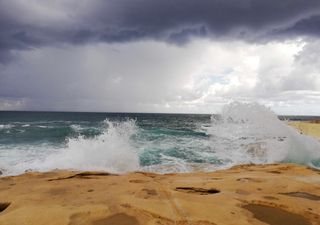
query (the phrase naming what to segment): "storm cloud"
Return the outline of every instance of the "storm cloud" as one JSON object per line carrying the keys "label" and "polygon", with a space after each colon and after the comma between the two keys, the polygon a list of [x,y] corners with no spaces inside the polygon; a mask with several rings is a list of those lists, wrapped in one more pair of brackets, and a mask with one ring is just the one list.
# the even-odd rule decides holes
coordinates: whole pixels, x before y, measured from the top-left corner
{"label": "storm cloud", "polygon": [[105,42],[109,43],[120,42],[125,42],[149,39],[168,42],[176,44],[183,44],[195,37],[204,37],[214,39],[239,39],[258,42],[282,38],[289,39],[293,36],[319,36],[320,1],[316,0],[270,0],[266,1],[258,0],[174,0],[110,0],[106,1],[96,0],[84,0],[54,1],[32,0],[28,1],[16,0],[1,0],[0,5],[0,60],[4,62],[15,56],[13,50],[26,49],[63,44],[79,44],[97,42]]}
{"label": "storm cloud", "polygon": [[0,0],[0,110],[109,111],[144,112],[184,112],[211,113],[230,100],[258,101],[283,114],[320,114],[320,109],[320,82],[319,57],[320,47],[320,0],[137,0],[57,0],[53,1],[37,0]]}

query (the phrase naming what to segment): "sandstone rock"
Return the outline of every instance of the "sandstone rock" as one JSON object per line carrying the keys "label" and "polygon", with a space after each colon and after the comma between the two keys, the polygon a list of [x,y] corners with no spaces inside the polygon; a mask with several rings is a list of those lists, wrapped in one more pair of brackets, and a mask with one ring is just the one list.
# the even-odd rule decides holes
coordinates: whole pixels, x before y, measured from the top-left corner
{"label": "sandstone rock", "polygon": [[208,173],[169,174],[165,175],[136,172],[124,175],[118,175],[100,172],[87,172],[55,171],[47,173],[28,173],[14,177],[0,177],[0,225],[44,225],[103,225],[107,224],[118,225],[172,225],[176,224],[181,225],[226,225],[230,224],[245,225],[254,224],[289,225],[320,225],[320,171],[301,166],[289,164],[274,164],[272,165],[242,165],[226,170]]}

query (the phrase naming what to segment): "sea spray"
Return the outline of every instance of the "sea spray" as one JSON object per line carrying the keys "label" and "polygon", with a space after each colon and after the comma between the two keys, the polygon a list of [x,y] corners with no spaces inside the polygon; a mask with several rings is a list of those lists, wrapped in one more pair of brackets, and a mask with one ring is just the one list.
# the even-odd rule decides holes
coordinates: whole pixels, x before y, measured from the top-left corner
{"label": "sea spray", "polygon": [[318,140],[301,134],[296,130],[288,125],[285,121],[280,121],[276,115],[271,110],[264,106],[254,103],[244,103],[234,102],[225,106],[222,111],[221,115],[211,117],[212,122],[212,126],[208,127],[207,131],[211,136],[213,148],[219,158],[224,161],[224,165],[234,165],[246,163],[265,163],[292,162],[316,166],[312,163],[320,159],[320,145]]}
{"label": "sea spray", "polygon": [[105,170],[111,172],[120,173],[137,170],[139,167],[139,162],[136,150],[131,143],[131,137],[136,134],[137,130],[134,120],[128,120],[121,122],[112,122],[108,120],[105,120],[105,131],[100,135],[93,138],[86,138],[83,136],[68,139],[66,147],[57,150],[42,161],[36,160],[31,164],[29,163],[23,167],[31,167],[29,169],[41,171],[46,171],[54,169],[64,169],[87,170]]}
{"label": "sea spray", "polygon": [[[291,162],[313,166],[320,167],[320,150],[319,141],[311,137],[300,134],[297,130],[287,125],[287,121],[280,121],[277,116],[266,107],[255,103],[239,103],[235,102],[225,106],[220,115],[206,115],[166,114],[68,113],[19,112],[9,112],[0,112],[0,164],[0,169],[4,175],[11,175],[22,174],[25,170],[40,171],[47,171],[55,169],[100,170],[118,173],[140,170],[161,173],[201,171],[211,171],[245,163],[274,163]],[[311,117],[302,117],[309,120]]]}

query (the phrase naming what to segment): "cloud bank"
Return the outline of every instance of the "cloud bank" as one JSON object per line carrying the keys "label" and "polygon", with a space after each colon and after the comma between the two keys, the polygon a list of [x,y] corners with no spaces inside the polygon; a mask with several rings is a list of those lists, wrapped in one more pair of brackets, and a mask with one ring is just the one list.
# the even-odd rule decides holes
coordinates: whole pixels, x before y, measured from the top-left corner
{"label": "cloud bank", "polygon": [[211,113],[230,100],[247,100],[258,101],[270,106],[279,113],[292,114],[320,114],[320,107],[314,107],[320,103],[319,57],[320,47],[320,0],[271,0],[267,1],[253,0],[161,0],[110,0],[106,1],[96,0],[45,1],[41,0],[1,0],[0,8],[0,109],[11,110],[109,111],[162,112],[186,112]]}
{"label": "cloud bank", "polygon": [[[28,1],[18,0],[1,0],[0,5],[0,48],[2,52],[18,49],[31,49],[36,47],[57,45],[62,43],[79,44],[97,42],[105,42],[110,43],[143,40],[149,39],[170,42],[177,44],[182,44],[194,37],[204,37],[216,39],[240,39],[259,42],[282,38],[289,38],[293,36],[319,36],[320,1],[316,0],[285,0],[281,1],[275,0],[264,1],[256,0],[164,0],[160,1],[154,0],[72,0],[66,1],[60,0],[54,1],[32,0]],[[1,54],[2,61],[6,60],[6,54]]]}

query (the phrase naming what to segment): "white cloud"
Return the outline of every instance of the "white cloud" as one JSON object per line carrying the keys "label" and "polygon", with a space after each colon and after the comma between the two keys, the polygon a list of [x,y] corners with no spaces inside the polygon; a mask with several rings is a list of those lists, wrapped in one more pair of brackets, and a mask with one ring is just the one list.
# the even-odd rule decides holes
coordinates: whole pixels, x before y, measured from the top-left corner
{"label": "white cloud", "polygon": [[26,104],[25,99],[20,99],[22,98],[17,99],[7,98],[0,98],[0,110],[5,110],[9,111],[10,110],[23,110],[26,106]]}
{"label": "white cloud", "polygon": [[[295,40],[284,42],[270,42],[266,44],[251,44],[238,41],[230,42],[222,42],[203,40],[196,40],[186,45],[182,46],[169,45],[161,42],[150,41],[116,44],[95,44],[80,46],[63,46],[59,48],[50,47],[18,52],[20,59],[15,63],[3,65],[0,71],[0,97],[5,98],[12,98],[18,102],[23,100],[24,106],[17,104],[17,109],[48,110],[112,111],[147,112],[184,112],[211,113],[219,111],[222,105],[232,100],[244,100],[257,101],[270,106],[279,113],[294,114],[320,114],[320,108],[311,107],[320,103],[320,86],[319,71],[320,61],[318,55],[320,48],[320,42],[304,42],[300,40]],[[8,103],[0,102],[0,109],[5,108]],[[9,108],[13,109],[15,105],[12,101]],[[305,110],[296,107],[304,105]]]}

